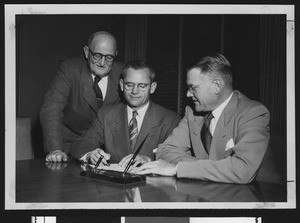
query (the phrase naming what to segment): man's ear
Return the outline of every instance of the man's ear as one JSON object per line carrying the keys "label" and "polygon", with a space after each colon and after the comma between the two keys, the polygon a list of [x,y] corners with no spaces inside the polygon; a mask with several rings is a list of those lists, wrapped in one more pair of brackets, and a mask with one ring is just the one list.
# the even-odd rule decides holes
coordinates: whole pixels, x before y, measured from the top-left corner
{"label": "man's ear", "polygon": [[157,86],[157,82],[153,82],[152,84],[151,82],[150,90],[150,94],[153,94],[154,93]]}
{"label": "man's ear", "polygon": [[122,92],[123,90],[123,79],[120,79],[120,86]]}
{"label": "man's ear", "polygon": [[219,94],[223,83],[222,83],[221,79],[214,79],[213,82],[214,92],[217,96]]}
{"label": "man's ear", "polygon": [[85,58],[88,59],[89,49],[89,47],[88,46],[84,46],[84,50]]}

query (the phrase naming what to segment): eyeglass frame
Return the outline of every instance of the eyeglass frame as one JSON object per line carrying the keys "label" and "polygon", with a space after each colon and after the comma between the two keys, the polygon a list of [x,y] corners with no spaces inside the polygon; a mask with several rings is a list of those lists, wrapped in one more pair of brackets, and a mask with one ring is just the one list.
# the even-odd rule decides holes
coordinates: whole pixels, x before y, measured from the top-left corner
{"label": "eyeglass frame", "polygon": [[196,90],[199,86],[203,84],[204,83],[200,83],[200,84],[192,86],[188,86],[188,91],[192,94],[196,93],[197,90]]}
{"label": "eyeglass frame", "polygon": [[[205,83],[201,83],[193,86],[188,86],[188,90],[191,94],[195,94],[197,90],[196,89],[201,85]],[[214,81],[214,80],[210,83],[208,84],[212,84]]]}
{"label": "eyeglass frame", "polygon": [[[99,61],[104,57],[105,57],[105,61],[110,63],[114,61],[116,56],[110,55],[111,54],[104,55],[100,53],[96,53],[92,51],[89,47],[87,47],[92,56],[92,57],[95,61]],[[99,55],[100,57],[99,59],[95,58],[95,55]],[[112,60],[107,60],[108,56],[112,58]]]}
{"label": "eyeglass frame", "polygon": [[[146,91],[147,87],[151,85],[153,82],[148,84],[142,83],[137,83],[127,82],[123,82],[124,89],[128,91],[132,91],[135,87],[136,85],[138,89],[143,92]],[[128,84],[132,84],[133,85],[129,88],[128,89]],[[142,86],[145,85],[143,89],[143,87],[140,86]]]}

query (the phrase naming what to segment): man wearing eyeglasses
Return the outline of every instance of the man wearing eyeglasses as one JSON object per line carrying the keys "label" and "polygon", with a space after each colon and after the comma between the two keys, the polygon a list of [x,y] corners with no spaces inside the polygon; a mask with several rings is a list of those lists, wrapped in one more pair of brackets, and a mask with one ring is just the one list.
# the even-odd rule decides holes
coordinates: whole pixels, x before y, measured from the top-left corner
{"label": "man wearing eyeglasses", "polygon": [[99,111],[96,118],[87,132],[73,144],[71,151],[71,155],[75,158],[85,162],[89,162],[95,164],[99,159],[102,154],[103,157],[101,165],[109,163],[118,163],[122,166],[126,165],[136,150],[141,146],[139,154],[136,158],[133,167],[154,160],[154,155],[153,150],[157,148],[158,144],[163,142],[168,136],[180,120],[180,116],[174,112],[163,107],[151,101],[150,96],[155,90],[158,84],[154,81],[155,73],[152,67],[143,61],[136,60],[130,62],[125,66],[121,75],[120,86],[126,102],[113,105],[107,106]]}
{"label": "man wearing eyeglasses", "polygon": [[100,108],[110,104],[114,104],[120,102],[119,91],[119,77],[122,70],[123,64],[115,60],[118,53],[116,40],[112,34],[104,31],[99,31],[90,36],[87,46],[84,46],[84,56],[63,61],[59,65],[57,74],[51,83],[50,87],[45,96],[44,101],[40,113],[40,118],[43,129],[44,143],[44,149],[47,154],[46,161],[59,162],[67,160],[71,144],[81,135],[86,131],[96,116],[97,113]]}
{"label": "man wearing eyeglasses", "polygon": [[232,75],[231,66],[227,59],[221,54],[215,54],[197,59],[187,70],[187,83],[188,87],[187,96],[191,98],[194,103],[194,108],[186,107],[185,115],[179,124],[165,142],[159,145],[157,151],[157,161],[147,163],[136,169],[136,173],[141,174],[147,174],[151,173],[170,176],[176,176],[179,178],[189,178],[228,183],[235,183],[244,184],[249,183],[255,179],[265,181],[280,182],[269,150],[268,151],[268,156],[265,156],[267,149],[270,135],[269,124],[270,114],[266,107],[260,103],[249,99],[240,92],[232,89]]}

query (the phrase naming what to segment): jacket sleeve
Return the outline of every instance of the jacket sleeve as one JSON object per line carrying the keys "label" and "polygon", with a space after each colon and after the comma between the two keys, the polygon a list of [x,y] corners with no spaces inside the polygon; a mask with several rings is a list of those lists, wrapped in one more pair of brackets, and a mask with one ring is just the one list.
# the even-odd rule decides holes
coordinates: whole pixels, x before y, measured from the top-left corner
{"label": "jacket sleeve", "polygon": [[190,153],[189,153],[191,146],[189,134],[188,120],[187,116],[188,112],[187,113],[188,108],[186,108],[185,116],[182,118],[178,125],[174,128],[172,132],[164,142],[158,146],[157,153],[157,159],[162,159],[168,161],[168,162],[177,163],[180,161],[194,161],[197,159],[194,157],[190,156]]}
{"label": "jacket sleeve", "polygon": [[67,105],[72,86],[72,76],[69,72],[64,62],[59,65],[57,74],[52,81],[48,90],[45,95],[43,104],[42,104],[40,112],[40,119],[43,131],[44,144],[44,148],[45,152],[48,152],[56,150],[63,150],[63,136],[62,123],[63,111],[66,106]]}
{"label": "jacket sleeve", "polygon": [[97,114],[97,116],[87,131],[79,138],[72,144],[70,152],[72,157],[76,158],[74,159],[79,159],[87,153],[92,151],[96,149],[97,148],[101,148],[104,144],[104,124],[103,109],[100,109]]}
{"label": "jacket sleeve", "polygon": [[232,149],[232,154],[220,160],[212,160],[208,159],[202,160],[198,160],[194,162],[179,162],[177,168],[177,177],[197,178],[203,180],[209,180],[219,182],[244,184],[249,183],[254,179],[260,166],[268,145],[269,137],[269,112],[264,106],[258,105],[239,115],[235,119],[235,129],[236,135],[234,138],[235,145]]}

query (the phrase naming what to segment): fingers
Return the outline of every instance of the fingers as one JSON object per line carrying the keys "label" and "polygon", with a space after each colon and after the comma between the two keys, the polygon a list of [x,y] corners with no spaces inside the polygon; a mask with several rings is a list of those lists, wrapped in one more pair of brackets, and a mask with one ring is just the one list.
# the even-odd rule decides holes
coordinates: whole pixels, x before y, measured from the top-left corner
{"label": "fingers", "polygon": [[119,165],[123,167],[127,166],[128,162],[129,162],[133,155],[134,154],[130,154],[126,156],[119,162]]}
{"label": "fingers", "polygon": [[155,165],[156,164],[152,164],[156,161],[152,162],[146,163],[135,169],[135,173],[140,174],[146,174],[153,173]]}
{"label": "fingers", "polygon": [[46,156],[46,161],[55,162],[63,162],[67,161],[68,157],[66,153],[60,150],[56,150],[51,152]]}
{"label": "fingers", "polygon": [[67,166],[67,163],[63,162],[51,162],[47,161],[46,164],[46,165],[50,170],[55,171],[59,171],[63,169]]}
{"label": "fingers", "polygon": [[102,149],[99,148],[95,149],[92,153],[90,157],[90,161],[92,164],[96,164],[99,159],[101,156],[102,154],[103,158],[100,165],[102,164],[106,164],[106,165],[108,164],[107,161],[110,160],[111,155],[107,153],[105,153]]}

